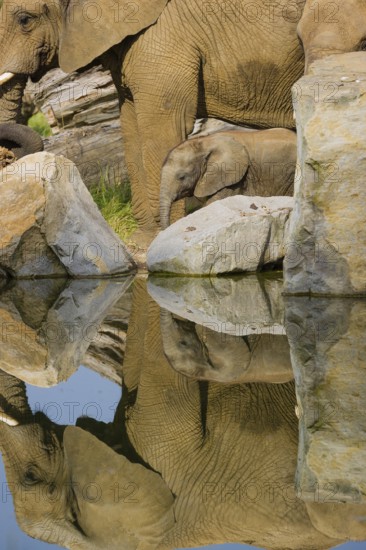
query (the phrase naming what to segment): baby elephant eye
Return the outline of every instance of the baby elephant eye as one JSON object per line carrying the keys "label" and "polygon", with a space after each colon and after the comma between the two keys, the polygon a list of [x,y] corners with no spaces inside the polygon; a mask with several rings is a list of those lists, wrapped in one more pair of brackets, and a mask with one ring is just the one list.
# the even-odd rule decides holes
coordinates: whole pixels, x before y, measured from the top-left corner
{"label": "baby elephant eye", "polygon": [[35,485],[36,484],[40,481],[37,475],[33,470],[30,469],[25,472],[23,479],[24,484],[27,486]]}
{"label": "baby elephant eye", "polygon": [[23,13],[18,16],[18,23],[23,29],[24,30],[29,30],[32,25],[33,21],[34,23],[35,17],[32,15],[27,13]]}

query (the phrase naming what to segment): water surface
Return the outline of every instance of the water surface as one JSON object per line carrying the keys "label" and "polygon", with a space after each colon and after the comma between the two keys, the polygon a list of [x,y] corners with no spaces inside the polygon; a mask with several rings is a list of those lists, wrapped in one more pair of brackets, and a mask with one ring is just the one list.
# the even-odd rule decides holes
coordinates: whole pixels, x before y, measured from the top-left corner
{"label": "water surface", "polygon": [[1,548],[79,547],[92,548],[160,549],[211,548],[234,550],[247,547],[280,548],[362,548],[365,543],[346,540],[366,540],[365,474],[365,355],[364,332],[366,305],[363,301],[283,298],[280,274],[236,278],[202,279],[157,278],[116,281],[62,281],[19,282],[4,289],[0,295],[1,339],[0,408],[17,426],[0,424],[0,445],[7,470],[2,469]]}

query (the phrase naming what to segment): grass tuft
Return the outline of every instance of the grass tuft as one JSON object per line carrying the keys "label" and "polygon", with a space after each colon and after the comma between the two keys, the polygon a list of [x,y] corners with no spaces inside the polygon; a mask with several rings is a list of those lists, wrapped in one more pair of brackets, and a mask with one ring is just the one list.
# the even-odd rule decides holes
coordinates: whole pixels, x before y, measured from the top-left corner
{"label": "grass tuft", "polygon": [[39,112],[34,115],[28,119],[28,126],[37,132],[43,137],[48,137],[52,135],[52,131],[50,126],[49,125],[45,116],[42,112]]}
{"label": "grass tuft", "polygon": [[126,240],[137,227],[137,223],[132,213],[131,200],[131,190],[128,182],[124,182],[120,184],[111,185],[106,183],[108,174],[101,174],[99,183],[89,189],[92,196],[103,216],[107,222],[122,240]]}
{"label": "grass tuft", "polygon": [[[108,169],[103,173],[101,170],[100,181],[89,189],[94,201],[97,205],[103,216],[107,222],[122,240],[126,240],[137,227],[137,223],[132,214],[131,197],[131,191],[129,182],[123,182],[119,184],[112,185],[108,183]],[[39,112],[28,119],[28,126],[39,133],[43,137],[47,137],[53,134],[45,116],[42,112]]]}

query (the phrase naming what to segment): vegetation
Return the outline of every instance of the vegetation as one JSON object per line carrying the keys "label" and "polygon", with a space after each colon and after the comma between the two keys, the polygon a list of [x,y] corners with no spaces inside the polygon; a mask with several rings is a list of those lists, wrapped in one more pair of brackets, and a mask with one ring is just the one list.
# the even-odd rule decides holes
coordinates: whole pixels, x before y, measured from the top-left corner
{"label": "vegetation", "polygon": [[52,133],[52,131],[49,125],[45,116],[42,112],[39,112],[29,118],[28,122],[28,126],[30,127],[37,132],[43,137],[49,137]]}
{"label": "vegetation", "polygon": [[[108,172],[102,173],[99,182],[89,190],[94,200],[106,221],[119,236],[123,240],[129,237],[132,232],[136,229],[137,225],[132,213],[131,200],[131,192],[129,182],[124,182],[117,185],[110,185],[108,182]],[[39,133],[43,137],[47,137],[53,134],[45,116],[42,112],[39,112],[28,119],[28,126]]]}
{"label": "vegetation", "polygon": [[136,228],[137,224],[132,214],[131,199],[131,192],[129,182],[124,182],[118,185],[111,185],[107,184],[107,174],[102,174],[100,180],[99,184],[89,189],[92,196],[106,221],[119,236],[122,240],[126,240]]}

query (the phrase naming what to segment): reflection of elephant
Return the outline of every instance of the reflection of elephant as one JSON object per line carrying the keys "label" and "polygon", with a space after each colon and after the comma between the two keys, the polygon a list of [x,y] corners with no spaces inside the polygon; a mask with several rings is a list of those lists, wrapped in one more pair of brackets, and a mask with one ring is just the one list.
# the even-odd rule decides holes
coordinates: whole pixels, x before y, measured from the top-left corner
{"label": "reflection of elephant", "polygon": [[[61,0],[40,2],[4,0],[0,34],[0,81],[4,86],[0,106],[0,121],[16,116],[26,75],[38,78],[59,59],[61,68],[70,71],[86,66],[100,56],[103,64],[111,70],[120,97],[122,130],[132,189],[134,212],[148,241],[156,231],[159,215],[160,170],[167,152],[185,139],[192,130],[196,116],[211,116],[261,128],[294,126],[290,93],[291,85],[304,73],[303,42],[307,61],[336,52],[357,50],[363,47],[365,38],[366,10],[364,0],[346,0],[338,3],[319,0],[315,9],[312,1],[296,0],[289,5],[287,0],[271,2],[260,0],[255,5],[249,0],[238,3],[234,0],[205,2],[170,0],[136,0],[132,2],[116,1],[112,6],[105,0],[94,3]],[[300,40],[296,33],[299,21]]]}
{"label": "reflection of elephant", "polygon": [[[122,548],[148,550],[155,548],[165,532],[173,525],[173,496],[159,475],[117,453],[95,437],[77,427],[63,427],[53,424],[41,412],[33,416],[28,406],[23,383],[17,379],[0,371],[1,397],[1,407],[9,412],[0,416],[1,447],[9,485],[12,489],[18,523],[24,531],[33,537],[69,548],[107,549]],[[104,436],[109,437],[107,428]],[[101,464],[107,467],[101,471]]]}
{"label": "reflection of elephant", "polygon": [[296,134],[291,130],[277,129],[254,131],[239,128],[232,131],[219,131],[206,136],[189,139],[176,147],[170,152],[163,165],[161,178],[160,201],[160,218],[161,226],[164,230],[169,224],[171,206],[174,201],[194,194],[198,198],[208,198],[207,203],[232,195],[241,194],[257,196],[292,195],[296,162]]}
{"label": "reflection of elephant", "polygon": [[8,150],[13,154],[11,159],[6,159],[2,166],[1,161],[0,162],[0,167],[2,167],[14,160],[19,159],[29,154],[35,153],[43,150],[43,141],[39,134],[28,127],[23,125],[10,123],[0,124],[0,146]]}
{"label": "reflection of elephant", "polygon": [[174,318],[170,312],[162,309],[161,316],[161,326],[163,349],[172,367],[179,372],[199,380],[208,380],[227,383],[258,382],[283,383],[293,379],[293,374],[287,337],[283,335],[257,334],[242,337],[229,335],[222,332],[218,333],[205,326],[195,324],[189,321]]}
{"label": "reflection of elephant", "polygon": [[[232,541],[268,548],[309,550],[330,548],[353,535],[348,532],[348,512],[341,505],[337,523],[322,512],[328,509],[327,504],[311,505],[311,518],[307,504],[296,498],[293,487],[297,447],[297,421],[294,413],[295,399],[293,382],[275,384],[259,383],[225,385],[212,382],[198,382],[174,371],[164,355],[159,327],[160,308],[147,296],[144,280],[137,280],[133,290],[133,302],[125,360],[123,366],[125,383],[114,421],[110,426],[80,418],[78,427],[58,427],[38,412],[34,417],[28,408],[23,385],[5,373],[0,376],[0,406],[7,414],[0,425],[0,443],[10,487],[13,493],[18,522],[32,536],[71,548],[147,550],[168,550]],[[358,510],[360,517],[364,514],[362,506]]]}

